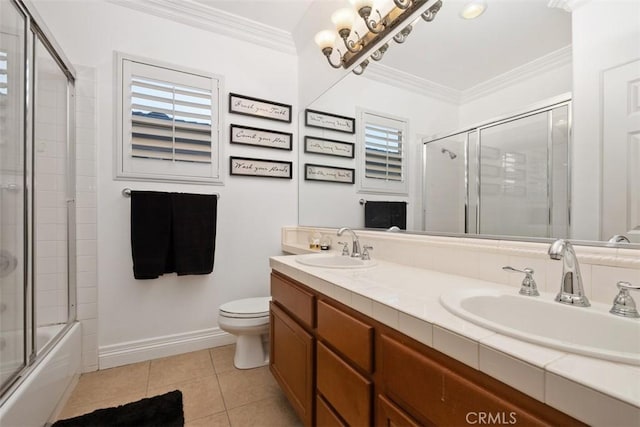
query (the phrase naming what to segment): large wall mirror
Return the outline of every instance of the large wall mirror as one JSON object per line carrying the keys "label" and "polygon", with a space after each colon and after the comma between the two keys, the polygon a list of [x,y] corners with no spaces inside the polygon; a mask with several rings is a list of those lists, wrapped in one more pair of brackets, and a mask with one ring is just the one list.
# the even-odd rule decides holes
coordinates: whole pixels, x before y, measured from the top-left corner
{"label": "large wall mirror", "polygon": [[[640,145],[628,142],[625,149],[612,149],[608,145],[633,141],[631,131],[589,143],[573,131],[575,111],[588,118],[585,108],[593,108],[603,127],[594,130],[602,135],[620,128],[615,119],[607,120],[607,103],[628,105],[609,96],[608,79],[621,88],[640,76],[640,50],[622,59],[614,57],[588,62],[587,49],[607,51],[616,34],[600,37],[599,27],[616,27],[594,19],[608,3],[613,9],[626,2],[599,2],[590,10],[571,11],[549,5],[549,0],[488,1],[486,12],[475,20],[461,20],[460,11],[467,0],[446,0],[433,22],[417,22],[407,40],[400,45],[392,42],[382,61],[371,64],[361,76],[350,73],[305,108],[355,120],[354,133],[331,129],[336,118],[324,117],[329,126],[313,127],[301,111],[299,163],[299,225],[384,229],[386,221],[376,221],[376,214],[404,219],[394,224],[411,232],[474,236],[507,236],[518,239],[555,238],[606,242],[614,235],[625,235],[633,243],[640,243],[640,188],[638,172],[640,165]],[[597,100],[575,96],[587,93],[585,82],[591,80]],[[625,34],[627,51],[640,47],[640,42]],[[608,170],[616,162],[624,164],[613,178]],[[624,77],[606,75],[611,68]],[[625,214],[610,214],[606,212],[625,210]]]}

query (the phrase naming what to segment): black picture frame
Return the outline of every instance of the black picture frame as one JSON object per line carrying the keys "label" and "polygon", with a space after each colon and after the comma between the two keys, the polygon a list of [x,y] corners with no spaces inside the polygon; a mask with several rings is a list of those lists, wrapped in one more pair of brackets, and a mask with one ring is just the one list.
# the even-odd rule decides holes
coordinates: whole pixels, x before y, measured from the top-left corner
{"label": "black picture frame", "polygon": [[318,181],[342,184],[355,184],[355,169],[331,166],[327,165],[310,164],[306,163],[304,170],[304,177],[305,181]]}
{"label": "black picture frame", "polygon": [[229,140],[230,144],[237,144],[255,146],[265,148],[286,150],[291,151],[293,147],[293,135],[292,133],[260,128],[232,124],[230,125]]}
{"label": "black picture frame", "polygon": [[229,93],[229,113],[237,114],[288,123],[292,123],[292,105],[281,103],[262,99],[234,93]]}
{"label": "black picture frame", "polygon": [[355,118],[309,109],[305,109],[305,126],[330,130],[351,134],[355,134]]}
{"label": "black picture frame", "polygon": [[293,165],[291,161],[286,161],[230,156],[229,165],[229,171],[230,175],[252,177],[259,177],[283,179],[292,179]]}
{"label": "black picture frame", "polygon": [[304,141],[304,152],[307,153],[339,157],[348,158],[354,158],[355,154],[355,144],[350,142],[329,139],[312,136],[305,136]]}

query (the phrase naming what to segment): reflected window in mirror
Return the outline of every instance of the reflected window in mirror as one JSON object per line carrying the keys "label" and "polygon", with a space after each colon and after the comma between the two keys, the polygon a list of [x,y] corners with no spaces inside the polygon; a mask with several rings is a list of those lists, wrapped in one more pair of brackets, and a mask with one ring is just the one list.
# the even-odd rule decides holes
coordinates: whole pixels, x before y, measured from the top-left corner
{"label": "reflected window in mirror", "polygon": [[405,140],[408,133],[408,120],[389,115],[360,109],[359,114],[358,144],[360,148],[359,165],[359,191],[390,194],[407,195],[408,191],[406,147],[407,141]]}

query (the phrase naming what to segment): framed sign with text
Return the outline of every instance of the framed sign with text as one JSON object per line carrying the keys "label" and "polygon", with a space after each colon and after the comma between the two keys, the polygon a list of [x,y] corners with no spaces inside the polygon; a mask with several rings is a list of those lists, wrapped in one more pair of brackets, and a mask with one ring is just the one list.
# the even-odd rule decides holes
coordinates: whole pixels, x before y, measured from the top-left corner
{"label": "framed sign with text", "polygon": [[234,124],[230,124],[230,143],[237,144],[241,144],[257,146],[261,147],[288,150],[292,150],[292,133],[276,131],[265,129],[242,126]]}
{"label": "framed sign with text", "polygon": [[283,122],[291,123],[292,119],[292,106],[287,104],[280,103],[233,93],[229,93],[229,112],[232,113],[261,118]]}
{"label": "framed sign with text", "polygon": [[353,143],[327,139],[310,136],[305,136],[304,143],[304,149],[305,153],[311,153],[341,157],[354,158],[354,145]]}
{"label": "framed sign with text", "polygon": [[309,109],[305,109],[305,126],[331,130],[353,134],[355,133],[355,118],[347,117],[319,111]]}
{"label": "framed sign with text", "polygon": [[305,180],[312,181],[321,181],[337,183],[351,184],[355,184],[355,171],[354,169],[329,166],[312,164],[305,164]]}
{"label": "framed sign with text", "polygon": [[282,161],[261,159],[238,157],[230,157],[230,174],[233,175],[243,176],[262,177],[275,178],[292,179],[292,162],[288,161]]}

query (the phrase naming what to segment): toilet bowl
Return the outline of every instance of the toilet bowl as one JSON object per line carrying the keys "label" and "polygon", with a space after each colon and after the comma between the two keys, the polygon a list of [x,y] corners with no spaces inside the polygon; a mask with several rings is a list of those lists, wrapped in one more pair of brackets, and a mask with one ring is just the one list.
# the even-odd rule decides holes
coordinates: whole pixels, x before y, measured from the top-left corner
{"label": "toilet bowl", "polygon": [[269,325],[269,302],[272,297],[261,297],[236,300],[220,305],[218,322],[221,329],[237,337],[234,359],[234,366],[239,369],[249,369],[267,365],[269,361],[269,343],[268,339]]}

